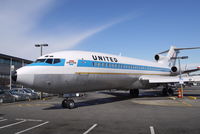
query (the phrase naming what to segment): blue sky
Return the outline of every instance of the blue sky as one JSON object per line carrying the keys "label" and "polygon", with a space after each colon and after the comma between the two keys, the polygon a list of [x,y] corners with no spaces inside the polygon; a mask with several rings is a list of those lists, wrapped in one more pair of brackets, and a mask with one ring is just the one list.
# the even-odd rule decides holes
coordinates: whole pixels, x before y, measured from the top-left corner
{"label": "blue sky", "polygon": [[[39,1],[31,0],[0,0],[0,45],[1,49],[0,53],[3,53],[34,60],[39,54],[39,50],[33,47],[35,43],[48,43],[49,47],[44,49],[44,53],[54,52],[55,51],[72,49],[102,52],[114,54],[118,54],[120,53],[124,56],[139,58],[149,60],[153,60],[154,54],[167,49],[172,45],[179,47],[191,47],[200,46],[200,0],[58,0],[43,0]],[[183,63],[199,63],[199,56],[200,50],[184,51],[181,55],[188,55],[189,59]]]}

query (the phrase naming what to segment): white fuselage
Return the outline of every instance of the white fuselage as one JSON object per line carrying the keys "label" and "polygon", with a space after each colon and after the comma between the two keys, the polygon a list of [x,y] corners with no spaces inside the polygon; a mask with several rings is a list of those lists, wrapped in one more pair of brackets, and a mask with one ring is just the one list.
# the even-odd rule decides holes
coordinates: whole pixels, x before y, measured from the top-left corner
{"label": "white fuselage", "polygon": [[36,62],[21,68],[17,70],[17,82],[21,83],[37,90],[42,91],[54,93],[70,93],[81,92],[102,90],[113,89],[120,89],[125,90],[141,88],[150,88],[156,86],[148,83],[148,81],[139,81],[140,76],[145,75],[171,75],[170,69],[167,65],[156,63],[158,62],[152,62],[141,60],[125,57],[101,53],[80,51],[64,51],[60,52],[48,54],[41,57]]}

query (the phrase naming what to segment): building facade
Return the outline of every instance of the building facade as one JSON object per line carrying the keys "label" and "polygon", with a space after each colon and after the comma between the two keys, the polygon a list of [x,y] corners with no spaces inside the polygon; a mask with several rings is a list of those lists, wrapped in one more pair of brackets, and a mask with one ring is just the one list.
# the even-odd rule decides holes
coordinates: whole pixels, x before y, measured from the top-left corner
{"label": "building facade", "polygon": [[[0,88],[9,88],[10,86],[10,78],[11,70],[15,70],[19,68],[28,64],[32,63],[32,61],[30,60],[28,60],[16,57],[3,54],[0,54]],[[12,82],[12,87],[16,87],[17,86],[16,83]]]}

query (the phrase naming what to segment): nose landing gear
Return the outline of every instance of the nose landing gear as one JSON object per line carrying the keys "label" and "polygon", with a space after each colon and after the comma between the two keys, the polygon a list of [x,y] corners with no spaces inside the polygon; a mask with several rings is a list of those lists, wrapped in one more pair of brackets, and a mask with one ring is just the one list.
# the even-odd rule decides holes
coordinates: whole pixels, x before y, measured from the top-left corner
{"label": "nose landing gear", "polygon": [[67,98],[63,100],[62,103],[62,107],[65,108],[71,109],[75,108],[75,103],[73,99],[72,99]]}
{"label": "nose landing gear", "polygon": [[131,89],[130,92],[131,97],[138,97],[139,95],[139,89]]}

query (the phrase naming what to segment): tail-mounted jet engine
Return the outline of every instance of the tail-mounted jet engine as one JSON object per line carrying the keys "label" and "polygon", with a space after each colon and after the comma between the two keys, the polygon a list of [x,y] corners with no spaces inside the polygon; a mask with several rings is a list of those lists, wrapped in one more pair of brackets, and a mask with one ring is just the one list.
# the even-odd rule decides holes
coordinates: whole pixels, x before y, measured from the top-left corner
{"label": "tail-mounted jet engine", "polygon": [[171,72],[176,73],[178,70],[176,66],[172,66],[174,67],[171,67]]}
{"label": "tail-mounted jet engine", "polygon": [[156,54],[154,58],[155,58],[156,61],[162,60],[166,58],[166,56],[161,56],[163,55]]}
{"label": "tail-mounted jet engine", "polygon": [[176,66],[172,66],[174,67],[171,67],[171,74],[174,75],[178,75],[179,74],[179,70]]}

